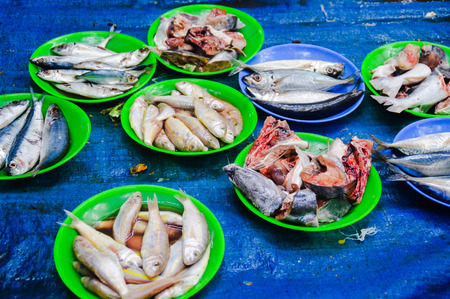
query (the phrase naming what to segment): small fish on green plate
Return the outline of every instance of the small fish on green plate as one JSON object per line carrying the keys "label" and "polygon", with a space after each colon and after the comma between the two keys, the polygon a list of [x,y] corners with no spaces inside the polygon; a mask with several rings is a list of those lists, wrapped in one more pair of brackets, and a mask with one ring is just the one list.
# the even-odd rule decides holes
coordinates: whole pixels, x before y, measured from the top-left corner
{"label": "small fish on green plate", "polygon": [[[386,61],[397,57],[399,53],[403,52],[405,62],[400,61],[400,65],[406,70],[410,70],[405,72],[401,76],[405,77],[408,72],[419,72],[419,74],[412,74],[410,78],[417,78],[422,72],[417,71],[418,65],[427,68],[429,73],[435,69],[435,58],[429,59],[423,55],[436,55],[444,56],[444,60],[448,60],[450,56],[450,47],[435,43],[424,41],[401,41],[384,45],[371,51],[365,58],[362,63],[361,72],[363,79],[368,88],[373,92],[375,98],[377,98],[386,105],[393,105],[387,109],[396,112],[393,104],[395,101],[386,100],[385,94],[375,88],[371,82],[370,82],[376,74],[380,74],[380,78],[392,73],[397,69],[389,66],[399,62],[389,63],[385,64]],[[419,107],[410,107],[404,111],[420,117],[446,117],[450,116],[449,114],[433,114],[437,103],[443,103],[450,93],[449,87],[444,85],[441,91],[443,100],[438,100],[437,102],[430,98],[430,100],[435,104],[423,106],[430,110],[425,113],[418,110]],[[406,91],[404,96],[412,95],[416,91],[420,91],[420,83],[415,82],[407,82],[412,88],[408,91]],[[432,77],[443,81],[441,74],[435,74],[436,70],[424,79],[421,83],[429,79],[428,87],[431,85],[436,86],[429,77]],[[429,95],[433,95],[437,94],[437,90],[426,90],[427,86],[423,85],[421,94]],[[393,86],[391,82],[391,85],[382,84],[384,90],[388,93]],[[386,69],[378,69],[377,73],[372,73],[375,69],[386,64]],[[426,54],[423,50],[423,46],[429,46],[430,50]],[[396,94],[400,85],[391,93]],[[404,50],[409,44],[411,49]],[[418,101],[411,98],[412,103]],[[407,65],[410,60],[412,65]],[[448,111],[448,99],[446,103]],[[423,64],[430,65],[429,68]],[[398,103],[403,100],[399,98]],[[416,63],[412,69],[413,63]]]}
{"label": "small fish on green plate", "polygon": [[[147,84],[154,74],[156,66],[156,60],[145,43],[131,36],[117,32],[99,31],[86,31],[73,33],[54,38],[46,42],[36,49],[30,58],[28,66],[30,75],[35,83],[46,92],[57,97],[75,102],[96,103],[110,101],[132,94]],[[73,43],[80,43],[83,47],[87,45],[92,48],[107,51],[106,56],[90,56],[86,58],[86,51],[80,53],[72,50]],[[127,61],[139,62],[135,65],[119,65],[111,67],[114,63],[112,59],[116,57],[115,61],[122,61],[121,57],[114,55],[128,55]],[[56,56],[55,60],[45,61],[41,64],[37,59],[41,57],[51,57]],[[111,78],[118,80],[129,80],[124,82],[111,81]],[[100,80],[104,80],[105,84],[98,84]],[[107,41],[106,46],[101,45]],[[66,77],[70,78],[68,83]]]}
{"label": "small fish on green plate", "polygon": [[[133,194],[138,191],[142,194],[142,199],[152,198],[156,194],[158,205],[161,210],[175,212],[182,215],[184,209],[182,203],[173,196],[179,196],[179,191],[165,187],[150,185],[130,185],[107,190],[93,196],[82,203],[73,210],[72,214],[89,224],[93,224],[116,214],[127,199]],[[77,273],[72,264],[76,259],[72,247],[73,241],[78,234],[75,229],[65,226],[61,226],[56,237],[54,247],[54,260],[57,271],[64,284],[77,296],[81,298],[99,298],[84,287],[81,281],[81,276]],[[210,233],[212,238],[210,255],[206,269],[198,283],[181,296],[176,298],[189,298],[198,292],[211,281],[219,269],[224,257],[225,249],[225,243],[223,231],[217,219],[214,215],[205,205],[195,198],[188,196],[193,203],[204,216]],[[68,225],[72,222],[68,216],[62,224]],[[147,206],[146,200],[143,206]],[[64,215],[63,210],[60,215]]]}
{"label": "small fish on green plate", "polygon": [[[362,199],[360,203],[352,206],[348,213],[340,219],[334,222],[321,224],[317,227],[307,226],[303,226],[282,221],[265,215],[253,205],[251,201],[235,186],[234,187],[236,193],[240,200],[248,209],[261,218],[273,224],[283,227],[295,230],[316,232],[319,231],[326,231],[338,229],[351,225],[364,218],[375,208],[379,201],[381,194],[382,187],[380,177],[375,168],[371,165],[371,170]],[[331,143],[333,139],[320,135],[308,133],[295,133],[303,140],[309,142],[309,148],[306,150],[316,154],[324,153],[327,148],[327,144]],[[240,166],[243,166],[247,155],[252,147],[253,143],[243,149],[236,158],[234,163]]]}
{"label": "small fish on green plate", "polygon": [[[61,159],[55,163],[45,166],[35,174],[39,174],[47,172],[58,167],[67,162],[82,150],[89,138],[91,130],[91,124],[89,118],[85,112],[76,105],[61,98],[49,95],[46,94],[42,105],[42,112],[45,117],[48,107],[52,104],[56,104],[59,108],[66,119],[70,138],[70,142],[67,151]],[[32,95],[28,93],[19,93],[13,94],[0,95],[0,108],[14,101],[19,101],[24,100],[31,101]],[[34,175],[33,169],[23,174],[19,175],[8,176],[5,170],[0,170],[0,180],[9,180],[30,177]],[[34,94],[36,98],[40,98],[44,95],[38,94]]]}
{"label": "small fish on green plate", "polygon": [[[240,10],[234,8],[212,4],[196,4],[176,8],[165,13],[153,22],[148,33],[148,44],[153,50],[158,60],[167,67],[178,72],[193,75],[213,75],[230,71],[234,68],[233,58],[245,62],[249,61],[261,48],[264,40],[263,28],[254,18]],[[176,17],[176,22],[171,21]],[[203,45],[208,45],[206,49]]]}
{"label": "small fish on green plate", "polygon": [[[159,82],[146,87],[130,97],[124,105],[121,114],[121,122],[124,129],[131,138],[138,143],[150,149],[173,155],[187,156],[212,154],[229,149],[241,143],[251,135],[256,127],[257,121],[257,115],[256,110],[250,100],[237,90],[227,85],[209,80],[185,78],[187,79],[175,79]],[[235,135],[232,141],[223,142],[223,138],[210,137],[216,141],[220,140],[220,146],[211,147],[206,151],[207,143],[204,141],[196,151],[192,151],[188,150],[184,151],[173,148],[174,138],[170,136],[170,140],[163,144],[167,144],[171,146],[161,146],[157,137],[154,142],[146,142],[141,133],[134,130],[143,127],[142,123],[135,124],[136,118],[137,120],[135,107],[139,101],[144,106],[148,106],[147,102],[153,98],[156,101],[164,100],[166,96],[172,95],[174,91],[181,94],[173,96],[176,99],[188,100],[192,101],[194,97],[183,95],[178,89],[183,90],[185,94],[190,94],[189,90],[198,90],[209,93],[213,98],[226,102],[227,107],[232,107],[233,111],[238,113],[239,117],[239,133]],[[187,135],[191,135],[190,131],[199,136],[192,127],[186,128],[180,120],[181,118],[186,125],[185,117],[178,116],[179,112],[173,117],[164,118],[159,125],[158,132],[162,132],[158,136],[173,130],[169,127],[177,128],[172,131],[179,131],[184,130]],[[176,110],[189,114],[187,117],[195,120],[192,114],[195,111],[193,105],[186,102],[180,102],[180,104],[193,106],[189,109]],[[158,110],[155,106],[161,107],[161,102],[155,102],[150,108]],[[219,118],[224,115],[225,111],[220,112]],[[180,136],[179,139],[186,140],[185,136]],[[211,115],[218,115],[213,110]],[[187,90],[182,88],[188,85]],[[139,117],[143,118],[142,111]],[[161,115],[164,114],[159,107]],[[178,104],[170,103],[177,106]]]}

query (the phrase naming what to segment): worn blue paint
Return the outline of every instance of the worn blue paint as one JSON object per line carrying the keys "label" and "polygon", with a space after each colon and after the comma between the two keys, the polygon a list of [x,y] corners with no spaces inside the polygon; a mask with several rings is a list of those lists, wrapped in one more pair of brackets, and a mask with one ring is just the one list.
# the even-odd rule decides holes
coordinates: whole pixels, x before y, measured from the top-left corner
{"label": "worn blue paint", "polygon": [[[380,232],[362,242],[348,241],[341,246],[337,241],[344,238],[339,231],[312,233],[292,231],[268,224],[248,211],[239,201],[221,168],[233,160],[241,149],[254,139],[249,138],[244,144],[222,153],[198,158],[173,157],[149,150],[137,144],[128,137],[120,126],[115,126],[100,110],[121,102],[117,100],[109,103],[80,105],[91,117],[93,131],[88,145],[73,159],[61,167],[32,179],[0,182],[0,298],[71,298],[75,296],[61,282],[54,267],[52,249],[58,226],[56,222],[65,219],[63,209],[71,210],[88,198],[104,190],[131,184],[154,184],[174,188],[182,187],[187,193],[200,200],[213,211],[223,227],[226,243],[225,259],[215,278],[197,296],[201,298],[237,298],[243,296],[259,298],[336,297],[449,297],[449,210],[416,194],[404,183],[383,181],[383,192],[380,202],[371,214],[353,226],[341,230],[347,234],[375,225]],[[365,56],[375,48],[390,42],[419,39],[450,45],[450,6],[444,1],[273,1],[208,1],[217,4],[233,6],[250,14],[262,24],[266,37],[263,48],[299,40],[303,42],[329,48],[344,55],[359,68]],[[0,94],[27,92],[30,84],[27,62],[34,50],[47,40],[67,33],[92,30],[109,30],[108,23],[116,23],[122,32],[145,41],[150,24],[162,13],[179,6],[207,1],[98,1],[10,1],[0,2]],[[347,142],[354,134],[364,139],[372,132],[384,140],[391,140],[400,129],[418,118],[409,114],[395,115],[387,112],[370,98],[368,91],[362,105],[348,117],[324,124],[290,124],[293,130],[343,138]],[[153,82],[180,77],[178,73],[158,65]],[[127,170],[138,163],[146,163],[150,169],[144,174],[132,177]],[[224,74],[213,78],[238,89],[237,77],[228,77]],[[266,115],[258,110],[259,121],[254,136],[259,132]],[[424,19],[425,14],[433,10],[438,16],[434,19]],[[374,163],[384,179],[386,172],[381,164]]]}

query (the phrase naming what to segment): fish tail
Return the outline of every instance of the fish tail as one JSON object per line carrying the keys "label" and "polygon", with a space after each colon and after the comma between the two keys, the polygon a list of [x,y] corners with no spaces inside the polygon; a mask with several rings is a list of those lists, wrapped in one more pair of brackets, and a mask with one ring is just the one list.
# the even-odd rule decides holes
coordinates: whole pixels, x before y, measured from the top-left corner
{"label": "fish tail", "polygon": [[235,66],[236,66],[233,70],[232,69],[228,75],[228,76],[232,76],[238,73],[247,67],[247,65],[241,61],[237,59],[232,58],[231,61],[231,63]]}
{"label": "fish tail", "polygon": [[375,149],[375,151],[380,151],[388,148],[387,143],[375,137],[374,135],[370,134],[369,135],[377,144],[378,142],[378,146]]}
{"label": "fish tail", "polygon": [[399,113],[408,108],[410,103],[407,101],[402,101],[396,98],[384,96],[378,96],[372,95],[371,97],[381,104],[388,106],[387,111],[393,112],[395,113]]}
{"label": "fish tail", "polygon": [[391,165],[388,169],[393,173],[392,175],[386,178],[389,181],[406,181],[410,179],[411,177],[402,171],[397,167]]}
{"label": "fish tail", "polygon": [[64,211],[68,217],[72,220],[72,224],[66,226],[68,226],[72,228],[74,228],[74,225],[82,220],[79,219],[79,218],[69,211],[68,210],[64,210]]}
{"label": "fish tail", "polygon": [[187,194],[181,189],[179,189],[179,195],[174,195],[174,197],[182,203],[187,200],[189,199]]}
{"label": "fish tail", "polygon": [[361,73],[358,69],[357,71],[345,79],[347,84],[356,84],[360,79],[360,75]]}
{"label": "fish tail", "polygon": [[374,150],[373,153],[373,157],[383,161],[383,162],[388,163],[388,161],[390,158],[390,157],[382,153],[377,150]]}

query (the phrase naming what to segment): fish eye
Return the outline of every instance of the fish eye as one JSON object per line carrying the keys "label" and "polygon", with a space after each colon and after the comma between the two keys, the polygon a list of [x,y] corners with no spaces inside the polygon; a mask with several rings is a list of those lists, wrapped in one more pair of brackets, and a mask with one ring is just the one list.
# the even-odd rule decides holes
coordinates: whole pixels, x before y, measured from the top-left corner
{"label": "fish eye", "polygon": [[160,263],[157,261],[153,263],[153,266],[156,267],[160,266]]}
{"label": "fish eye", "polygon": [[50,70],[45,70],[41,72],[46,75],[50,75],[51,74]]}
{"label": "fish eye", "polygon": [[255,74],[253,77],[255,81],[260,82],[262,78],[263,77],[259,74]]}
{"label": "fish eye", "polygon": [[15,169],[17,166],[18,165],[14,162],[11,162],[9,165],[9,167]]}
{"label": "fish eye", "polygon": [[60,44],[62,45],[58,45],[57,48],[60,49],[64,49],[65,48],[65,44]]}
{"label": "fish eye", "polygon": [[327,67],[326,72],[332,74],[333,73],[333,69],[331,67]]}
{"label": "fish eye", "polygon": [[128,81],[133,82],[134,81],[136,77],[131,75],[130,77],[129,75]]}

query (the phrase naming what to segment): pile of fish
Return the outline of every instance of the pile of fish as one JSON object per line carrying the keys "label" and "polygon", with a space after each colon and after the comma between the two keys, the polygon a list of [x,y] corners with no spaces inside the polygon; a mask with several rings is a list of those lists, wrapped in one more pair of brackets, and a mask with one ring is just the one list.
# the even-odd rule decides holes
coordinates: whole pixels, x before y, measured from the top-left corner
{"label": "pile of fish", "polygon": [[345,144],[337,137],[326,152],[318,155],[304,150],[308,148],[309,144],[290,129],[286,121],[281,121],[269,116],[265,121],[264,125],[246,157],[243,168],[236,164],[230,164],[222,168],[233,183],[252,203],[255,207],[265,215],[281,220],[301,225],[318,227],[320,223],[328,223],[337,221],[347,214],[353,205],[360,203],[364,193],[371,167],[371,154],[373,145],[372,141],[353,137],[349,144]]}
{"label": "pile of fish", "polygon": [[74,269],[81,275],[81,281],[85,288],[102,298],[150,298],[154,296],[159,299],[177,297],[183,295],[199,282],[208,265],[211,246],[209,229],[204,216],[193,203],[186,194],[180,191],[179,195],[174,195],[184,206],[183,214],[167,211],[159,211],[156,194],[153,200],[147,199],[148,211],[141,211],[143,201],[141,192],[134,192],[121,207],[115,218],[98,222],[94,227],[82,221],[69,211],[64,211],[73,222],[68,226],[77,230],[80,235],[76,236],[73,243],[73,250],[77,261],[73,262]]}
{"label": "pile of fish", "polygon": [[248,93],[253,96],[252,100],[267,107],[271,110],[280,114],[307,119],[321,119],[339,113],[353,105],[361,96],[364,92],[355,90],[347,93],[338,93],[326,91],[341,85],[350,85],[358,83],[359,71],[344,79],[337,78],[344,71],[344,63],[337,63],[318,60],[276,60],[250,65],[237,61],[239,65],[230,74],[234,74],[244,69],[249,69],[254,72],[243,77],[244,82]]}
{"label": "pile of fish", "polygon": [[82,42],[70,42],[57,45],[50,49],[57,56],[41,56],[30,59],[31,63],[36,65],[41,68],[37,74],[38,77],[50,83],[56,88],[64,92],[90,98],[106,98],[122,94],[133,88],[138,81],[141,75],[150,71],[149,65],[138,65],[146,59],[150,52],[149,48],[143,48],[128,52],[118,53],[106,48],[107,43],[115,36],[112,26],[110,35],[99,43],[95,45]]}
{"label": "pile of fish", "polygon": [[370,82],[375,89],[387,96],[378,96],[372,95],[372,98],[381,104],[388,106],[387,110],[392,112],[399,113],[406,109],[419,112],[426,113],[430,111],[435,114],[450,115],[450,71],[448,58],[446,54],[440,47],[433,45],[424,45],[420,48],[418,45],[408,44],[399,53],[385,61],[384,64],[371,71],[372,75]]}
{"label": "pile of fish", "polygon": [[144,94],[135,99],[130,109],[129,118],[131,126],[136,134],[146,145],[172,151],[197,152],[218,149],[224,144],[230,144],[241,133],[243,126],[243,120],[240,111],[231,104],[212,95],[206,90],[198,85],[187,81],[180,81],[175,84],[177,90],[173,90],[170,95],[150,95]]}
{"label": "pile of fish", "polygon": [[58,162],[65,156],[69,149],[70,145],[70,141],[69,128],[66,119],[57,104],[51,104],[48,108],[44,120],[42,112],[42,107],[44,96],[38,100],[33,95],[31,100],[24,100],[14,101],[0,107],[0,170],[4,169],[8,176],[14,176],[23,174],[32,171],[35,176],[39,170],[49,167]]}
{"label": "pile of fish", "polygon": [[[408,181],[416,185],[426,193],[445,202],[450,203],[450,131],[441,133],[431,134],[390,143],[384,142],[371,135],[372,139],[379,144],[376,148],[376,156],[392,166],[389,168],[395,173],[387,180],[398,181]],[[402,155],[398,157],[390,157],[379,152],[377,152],[386,149],[394,149],[399,151]],[[403,171],[396,167],[400,167]]]}
{"label": "pile of fish", "polygon": [[160,17],[160,24],[154,37],[156,47],[151,50],[163,59],[183,69],[194,72],[210,72],[219,71],[233,66],[232,60],[237,58],[240,55],[244,55],[243,50],[246,45],[246,41],[242,33],[237,31],[245,26],[235,15],[229,14],[223,9],[217,8],[201,15],[194,15],[182,12],[170,18]]}

